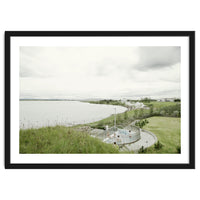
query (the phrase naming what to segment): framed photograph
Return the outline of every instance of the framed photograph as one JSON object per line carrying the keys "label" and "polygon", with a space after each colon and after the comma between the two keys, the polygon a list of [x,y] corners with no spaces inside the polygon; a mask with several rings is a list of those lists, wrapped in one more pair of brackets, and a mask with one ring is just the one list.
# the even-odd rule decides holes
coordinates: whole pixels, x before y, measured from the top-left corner
{"label": "framed photograph", "polygon": [[195,169],[195,31],[190,31],[5,31],[5,169],[14,169]]}

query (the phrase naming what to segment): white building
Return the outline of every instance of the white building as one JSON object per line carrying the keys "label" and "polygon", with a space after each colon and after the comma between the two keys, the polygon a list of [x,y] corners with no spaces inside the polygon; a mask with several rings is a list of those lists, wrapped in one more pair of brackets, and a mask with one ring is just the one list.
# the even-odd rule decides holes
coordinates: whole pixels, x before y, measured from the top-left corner
{"label": "white building", "polygon": [[175,98],[163,98],[156,101],[163,102],[174,102]]}
{"label": "white building", "polygon": [[125,99],[121,100],[122,103],[126,103],[124,104],[131,109],[138,109],[143,108],[146,106],[144,104],[139,102],[133,103],[130,102]]}

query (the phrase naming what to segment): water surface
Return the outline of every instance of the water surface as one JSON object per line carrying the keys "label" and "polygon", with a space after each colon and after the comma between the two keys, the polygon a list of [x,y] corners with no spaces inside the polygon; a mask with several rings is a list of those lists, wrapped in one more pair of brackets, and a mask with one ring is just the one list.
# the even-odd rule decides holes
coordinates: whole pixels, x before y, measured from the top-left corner
{"label": "water surface", "polygon": [[20,128],[24,129],[31,128],[36,128],[48,126],[62,125],[67,126],[72,126],[72,125],[88,123],[100,120],[109,116],[115,113],[115,107],[116,109],[116,113],[121,113],[126,111],[126,108],[121,106],[106,105],[98,104],[93,104],[76,101],[20,101]]}

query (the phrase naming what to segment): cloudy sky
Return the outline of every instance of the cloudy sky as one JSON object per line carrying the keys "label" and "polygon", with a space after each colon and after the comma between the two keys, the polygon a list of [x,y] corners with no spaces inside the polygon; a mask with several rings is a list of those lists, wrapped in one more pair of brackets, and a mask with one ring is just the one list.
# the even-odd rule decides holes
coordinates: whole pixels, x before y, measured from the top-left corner
{"label": "cloudy sky", "polygon": [[96,98],[129,98],[150,97],[154,98],[171,97],[180,97],[180,47],[158,47],[153,47],[20,47],[20,98],[62,98],[73,99]]}

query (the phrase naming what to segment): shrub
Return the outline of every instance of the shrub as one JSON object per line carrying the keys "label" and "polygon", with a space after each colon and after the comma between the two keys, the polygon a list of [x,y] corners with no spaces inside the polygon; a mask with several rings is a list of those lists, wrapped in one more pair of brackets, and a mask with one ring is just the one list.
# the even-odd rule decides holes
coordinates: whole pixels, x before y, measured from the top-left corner
{"label": "shrub", "polygon": [[105,130],[105,128],[106,127],[102,126],[97,125],[96,128],[99,129]]}
{"label": "shrub", "polygon": [[160,115],[159,111],[155,111],[153,114],[153,116],[160,116]]}
{"label": "shrub", "polygon": [[146,119],[144,120],[140,120],[140,121],[135,123],[135,125],[141,128],[142,128],[148,123],[150,122]]}
{"label": "shrub", "polygon": [[161,112],[160,110],[160,115],[164,116],[165,115],[165,111],[163,109]]}
{"label": "shrub", "polygon": [[180,102],[182,100],[178,99],[175,99],[174,102]]}
{"label": "shrub", "polygon": [[176,149],[178,153],[181,153],[181,146],[177,146]]}
{"label": "shrub", "polygon": [[139,150],[138,153],[146,153],[147,152],[147,148],[145,149],[143,145]]}
{"label": "shrub", "polygon": [[177,111],[173,111],[173,115],[174,117],[178,117],[179,115],[179,111],[175,110]]}
{"label": "shrub", "polygon": [[156,141],[158,142],[154,144],[154,148],[157,150],[160,150],[163,146],[162,142],[161,144],[160,141]]}

